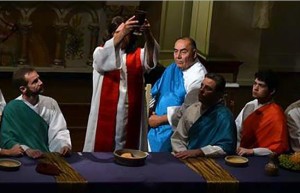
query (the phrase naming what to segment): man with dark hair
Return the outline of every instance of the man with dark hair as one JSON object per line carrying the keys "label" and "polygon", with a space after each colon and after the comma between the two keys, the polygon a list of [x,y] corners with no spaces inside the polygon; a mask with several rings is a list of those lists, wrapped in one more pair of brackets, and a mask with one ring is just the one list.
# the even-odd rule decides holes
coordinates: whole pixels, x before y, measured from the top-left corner
{"label": "man with dark hair", "polygon": [[273,152],[280,154],[286,152],[289,148],[285,115],[281,107],[272,100],[278,89],[278,80],[276,74],[272,71],[268,71],[260,71],[255,74],[255,78],[252,89],[252,95],[255,99],[247,103],[241,111],[235,121],[237,126],[238,137],[237,155],[267,155]]}
{"label": "man with dark hair", "polygon": [[3,113],[1,127],[1,146],[5,148],[11,148],[18,144],[20,144],[27,156],[34,158],[38,158],[42,156],[44,152],[57,152],[63,155],[69,155],[71,150],[71,142],[70,133],[63,115],[56,101],[52,98],[40,94],[44,91],[43,83],[40,79],[39,75],[35,69],[28,67],[24,67],[15,71],[13,75],[13,83],[22,94],[14,100],[10,101],[5,107]]}
{"label": "man with dark hair", "polygon": [[100,151],[111,152],[117,149],[127,148],[136,149],[144,149],[147,145],[147,128],[145,127],[144,98],[145,93],[144,74],[155,68],[158,58],[159,47],[150,30],[150,24],[146,18],[140,29],[143,33],[145,42],[144,48],[138,47],[137,42],[137,37],[132,32],[137,26],[138,20],[133,16],[126,21],[121,17],[117,15],[112,21],[108,29],[108,36],[103,46],[100,46],[95,49],[93,55],[93,91],[91,105],[83,151],[89,152],[94,151]]}
{"label": "man with dark hair", "polygon": [[[152,96],[155,101],[154,103],[155,107],[152,115],[150,115],[148,123],[149,123],[150,129],[148,134],[149,150],[153,152],[171,152],[172,150],[170,138],[173,132],[172,126],[176,127],[177,122],[176,120],[180,118],[181,114],[188,105],[184,103],[184,101],[191,91],[199,88],[204,77],[207,72],[203,64],[197,59],[197,49],[195,41],[189,37],[181,37],[176,40],[174,47],[174,62],[167,67],[161,77],[153,86],[151,92]],[[178,114],[178,117],[173,115]]]}
{"label": "man with dark hair", "polygon": [[175,157],[185,159],[190,157],[207,156],[219,156],[234,153],[236,148],[236,128],[233,116],[231,112],[224,104],[223,96],[226,82],[222,75],[211,73],[207,73],[198,92],[198,98],[199,102],[194,103],[187,108],[183,114],[171,138],[172,146]]}

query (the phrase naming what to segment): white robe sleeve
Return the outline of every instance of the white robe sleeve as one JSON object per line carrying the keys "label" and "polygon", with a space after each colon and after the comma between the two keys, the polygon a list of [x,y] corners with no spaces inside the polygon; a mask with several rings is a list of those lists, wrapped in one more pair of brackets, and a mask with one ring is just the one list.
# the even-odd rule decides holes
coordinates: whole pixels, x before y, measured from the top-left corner
{"label": "white robe sleeve", "polygon": [[52,109],[50,120],[48,133],[49,149],[52,152],[60,152],[61,148],[65,146],[67,146],[71,148],[71,142],[70,133],[68,129],[67,130],[67,125],[64,117],[56,101],[52,100],[54,109]]}
{"label": "white robe sleeve", "polygon": [[245,108],[243,108],[237,117],[235,121],[237,132],[237,147],[241,146],[240,145],[241,137],[242,127],[242,123],[243,117],[242,117],[244,109]]}
{"label": "white robe sleeve", "polygon": [[208,145],[201,148],[202,152],[203,150],[204,155],[210,157],[219,156],[226,155],[226,153],[220,146],[216,146]]}
{"label": "white robe sleeve", "polygon": [[191,127],[200,116],[200,107],[201,103],[199,102],[200,103],[196,103],[190,106],[186,110],[179,121],[177,127],[174,132],[171,138],[171,142],[172,146],[174,152],[178,152],[187,150],[188,142],[188,134],[189,130]]}
{"label": "white robe sleeve", "polygon": [[150,67],[147,61],[148,55],[147,48],[146,44],[148,43],[146,41],[145,45],[143,49],[141,49],[141,60],[145,70],[148,73],[149,72],[157,66],[158,61],[158,57],[160,48],[158,43],[154,40],[153,56],[153,60],[154,66],[152,67]]}
{"label": "white robe sleeve", "polygon": [[6,102],[1,91],[1,88],[0,90],[0,115],[1,117],[4,108],[6,104]]}
{"label": "white robe sleeve", "polygon": [[289,136],[291,147],[293,150],[294,151],[300,151],[300,107],[296,107],[286,112],[287,121],[287,125],[289,134]]}
{"label": "white robe sleeve", "polygon": [[112,38],[105,43],[104,47],[99,47],[95,48],[93,55],[93,67],[97,72],[102,73],[107,71],[111,71],[117,69],[121,69],[121,59],[122,61],[121,54],[122,56],[121,51],[119,48],[115,48],[114,46],[113,39],[115,38]]}

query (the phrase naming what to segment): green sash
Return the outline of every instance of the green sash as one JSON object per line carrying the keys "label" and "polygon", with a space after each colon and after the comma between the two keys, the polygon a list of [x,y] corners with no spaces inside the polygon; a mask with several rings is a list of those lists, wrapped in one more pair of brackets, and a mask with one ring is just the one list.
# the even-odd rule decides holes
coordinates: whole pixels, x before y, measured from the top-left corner
{"label": "green sash", "polygon": [[38,149],[44,152],[49,152],[48,143],[48,125],[45,120],[21,100],[13,100],[8,103],[4,109],[3,114],[1,128],[1,139],[2,139],[1,143],[4,148],[10,148],[14,146],[14,145],[18,143],[22,145],[26,145],[33,149]]}

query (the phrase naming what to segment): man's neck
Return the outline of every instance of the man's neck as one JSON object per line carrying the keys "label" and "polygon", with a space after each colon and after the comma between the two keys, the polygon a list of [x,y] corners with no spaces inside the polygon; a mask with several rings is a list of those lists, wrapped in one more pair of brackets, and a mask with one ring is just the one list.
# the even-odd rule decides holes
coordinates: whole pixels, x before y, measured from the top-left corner
{"label": "man's neck", "polygon": [[273,102],[273,99],[271,98],[267,98],[269,99],[256,99],[258,100],[258,104],[263,105]]}
{"label": "man's neck", "polygon": [[223,102],[223,99],[222,98],[210,104],[206,104],[202,103],[201,108],[201,112],[203,112],[210,108],[211,107],[219,103]]}
{"label": "man's neck", "polygon": [[24,95],[22,95],[23,100],[25,100],[32,105],[36,105],[38,103],[39,99],[39,95],[30,96]]}

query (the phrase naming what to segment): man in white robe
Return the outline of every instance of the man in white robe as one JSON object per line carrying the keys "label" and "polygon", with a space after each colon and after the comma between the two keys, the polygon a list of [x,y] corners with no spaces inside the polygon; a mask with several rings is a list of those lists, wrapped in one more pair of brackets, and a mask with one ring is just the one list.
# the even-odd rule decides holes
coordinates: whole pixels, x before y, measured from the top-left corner
{"label": "man in white robe", "polygon": [[146,19],[143,26],[145,41],[145,45],[143,49],[135,46],[136,37],[132,35],[132,31],[136,25],[137,21],[134,16],[126,21],[119,17],[114,18],[109,28],[109,32],[111,39],[107,40],[104,45],[96,48],[93,55],[93,91],[91,105],[83,151],[85,152],[100,151],[106,151],[110,152],[120,148],[145,149],[146,143],[146,136],[147,128],[144,126],[146,117],[144,111],[144,73],[148,72],[156,66],[158,58],[158,53],[159,47],[150,30],[150,25]]}
{"label": "man in white robe", "polygon": [[5,107],[3,113],[1,127],[1,146],[7,149],[11,148],[18,144],[21,146],[27,156],[34,158],[38,158],[42,156],[44,152],[57,152],[64,156],[70,154],[71,150],[71,142],[70,133],[63,115],[56,101],[51,97],[40,95],[43,91],[43,82],[40,80],[39,75],[35,69],[28,67],[23,67],[14,72],[13,77],[13,82],[22,94],[14,100],[10,101]]}

